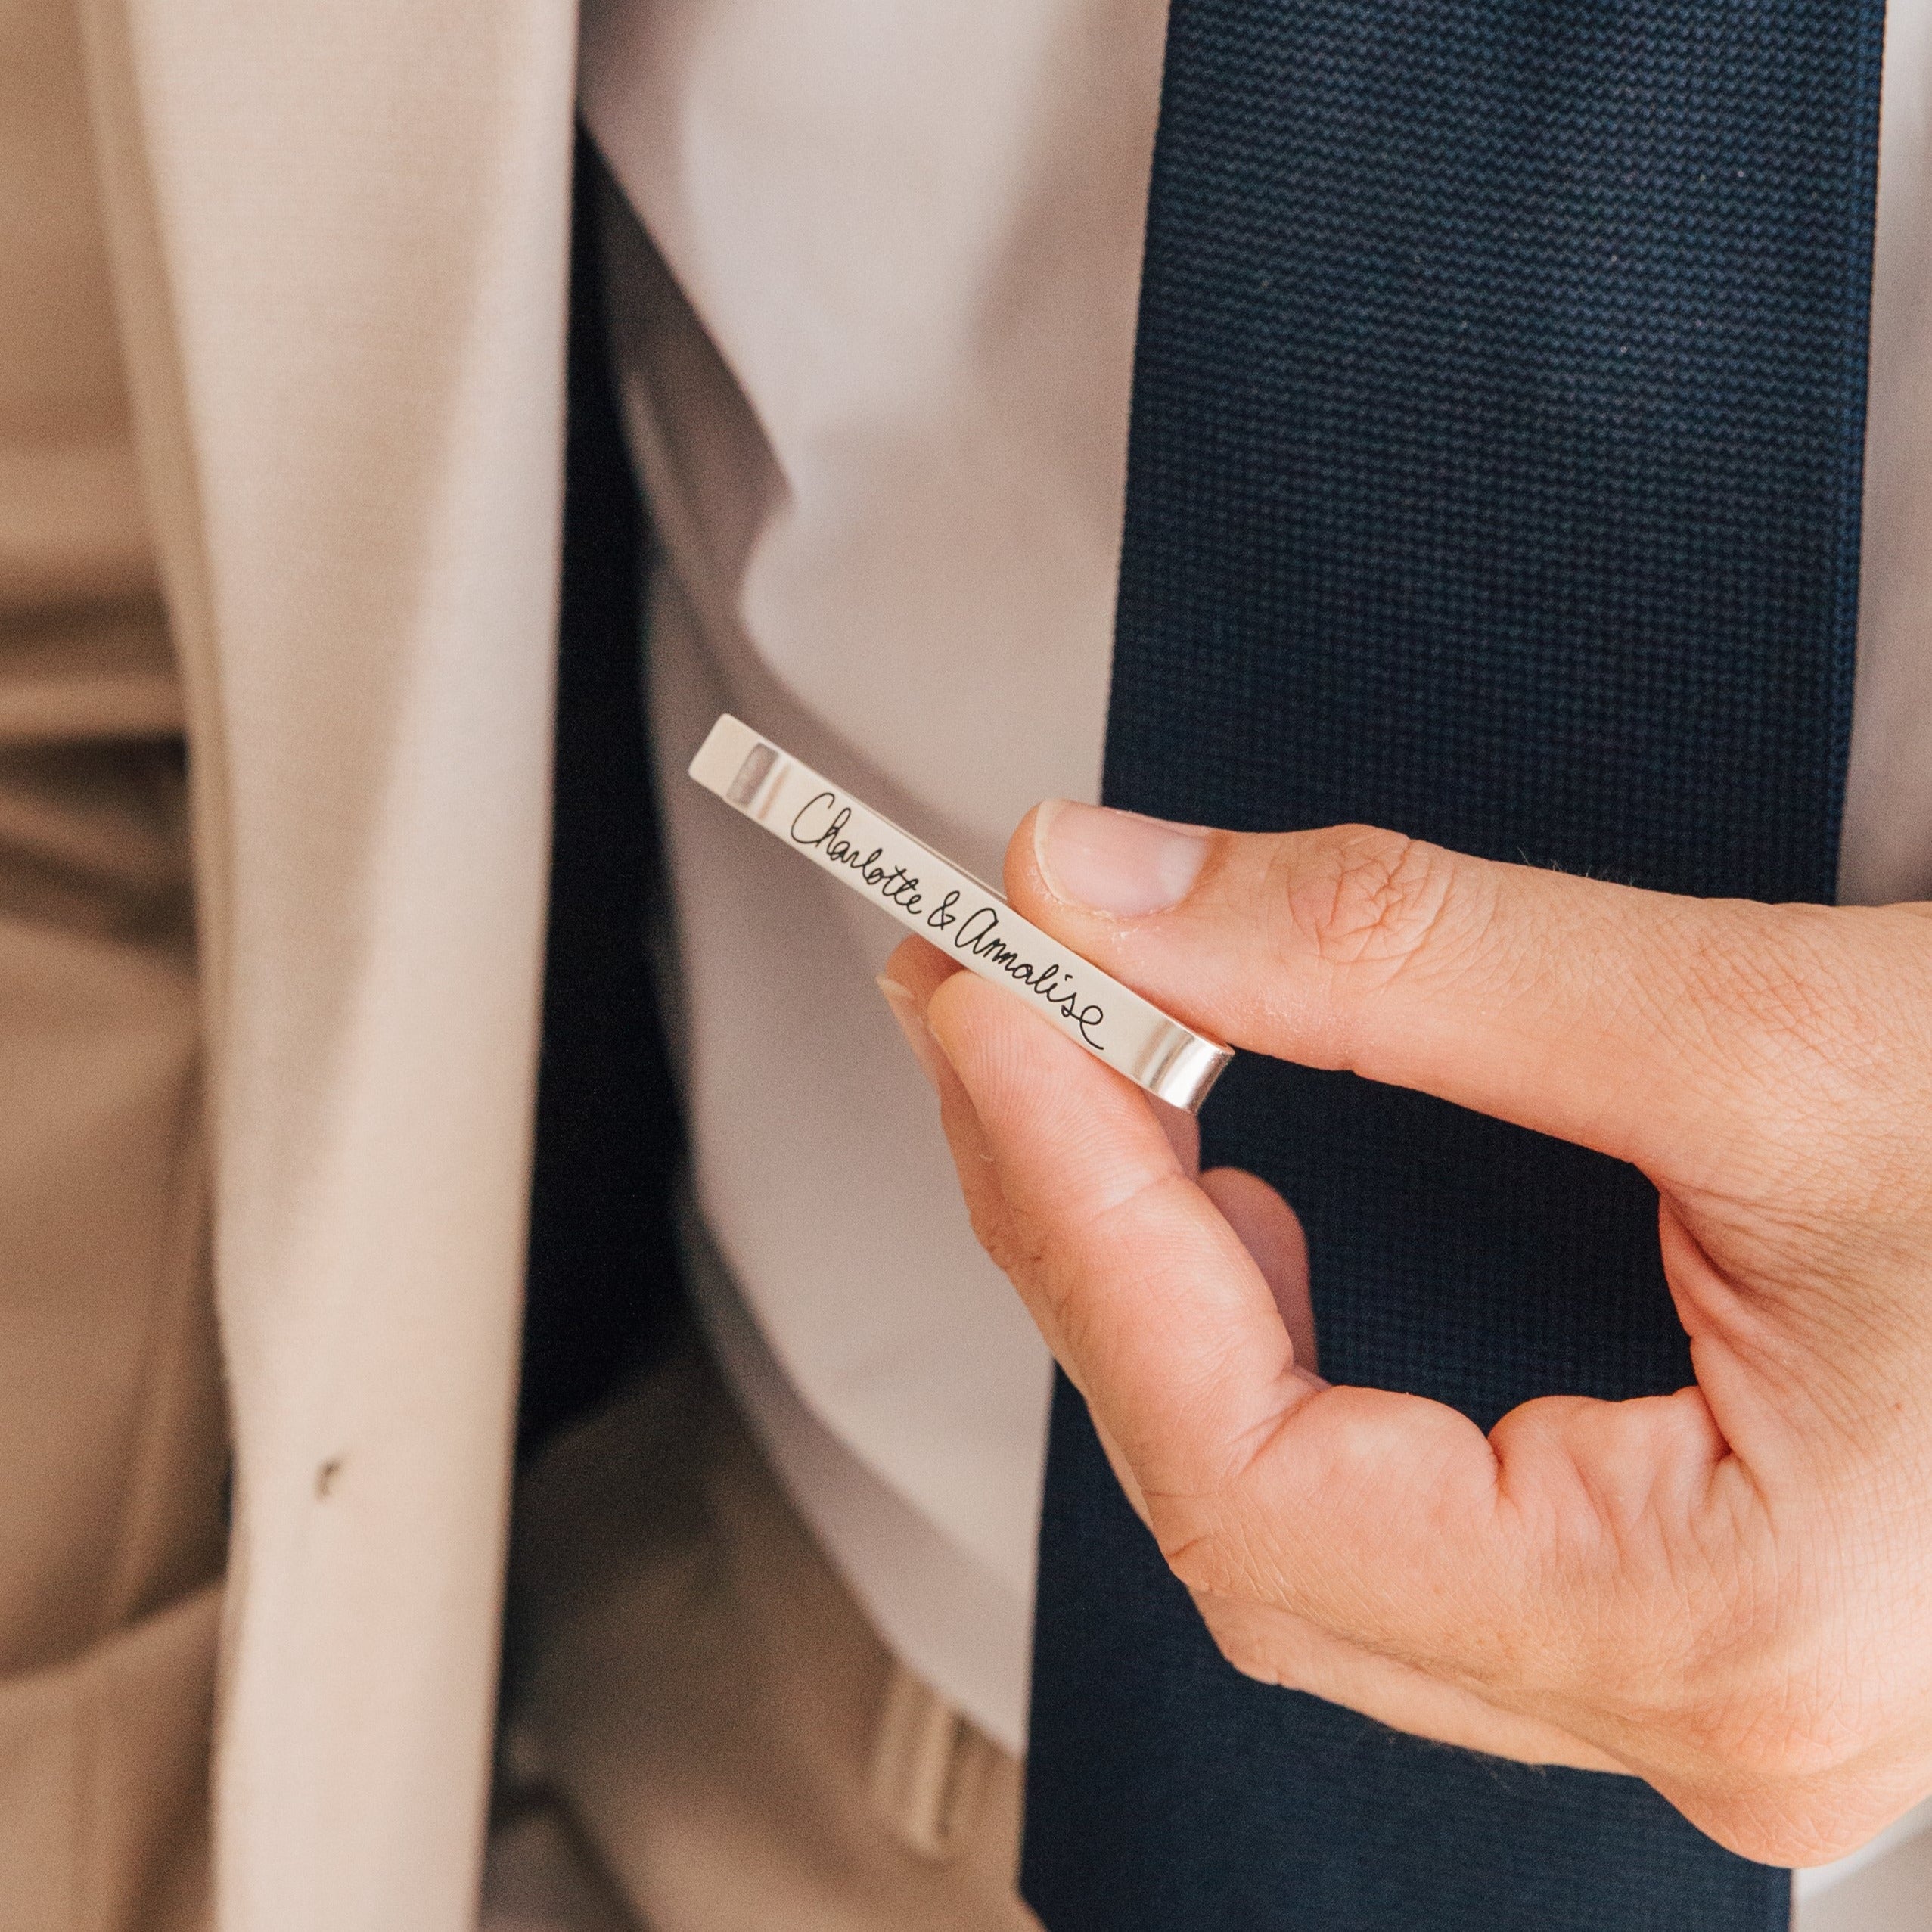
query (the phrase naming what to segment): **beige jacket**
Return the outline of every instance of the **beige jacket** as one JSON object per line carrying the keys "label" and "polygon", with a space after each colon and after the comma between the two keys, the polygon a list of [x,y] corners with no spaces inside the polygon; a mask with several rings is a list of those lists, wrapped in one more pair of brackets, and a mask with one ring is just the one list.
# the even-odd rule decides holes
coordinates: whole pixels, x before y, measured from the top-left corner
{"label": "beige jacket", "polygon": [[[0,20],[0,151],[13,173],[0,264],[0,1918],[11,1932],[194,1926],[213,1916],[225,1932],[454,1932],[471,1921],[491,1732],[545,879],[575,10],[564,0],[370,0],[275,8],[222,0],[18,0]],[[69,350],[45,306],[5,334],[48,262],[87,266],[39,218],[85,192],[85,157],[42,202],[18,194],[70,94],[91,144],[127,401],[38,382]],[[171,837],[169,733],[186,735],[192,840]],[[214,1722],[212,1887],[199,1855],[211,1663]],[[218,1358],[232,1436],[231,1530],[223,1567]],[[122,524],[78,562],[67,512]],[[117,465],[131,425],[148,523]],[[169,866],[191,849],[195,932]]]}

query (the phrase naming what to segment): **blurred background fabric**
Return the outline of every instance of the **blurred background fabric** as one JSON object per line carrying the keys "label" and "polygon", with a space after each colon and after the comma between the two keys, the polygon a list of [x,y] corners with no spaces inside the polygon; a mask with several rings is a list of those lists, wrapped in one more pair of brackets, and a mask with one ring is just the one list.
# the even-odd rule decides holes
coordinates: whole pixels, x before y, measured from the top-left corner
{"label": "blurred background fabric", "polygon": [[21,0],[0,13],[0,1917],[10,1932],[172,1932],[201,1922],[213,1655],[225,1536],[223,1411],[210,1298],[198,1021],[179,691],[135,471],[73,0]]}

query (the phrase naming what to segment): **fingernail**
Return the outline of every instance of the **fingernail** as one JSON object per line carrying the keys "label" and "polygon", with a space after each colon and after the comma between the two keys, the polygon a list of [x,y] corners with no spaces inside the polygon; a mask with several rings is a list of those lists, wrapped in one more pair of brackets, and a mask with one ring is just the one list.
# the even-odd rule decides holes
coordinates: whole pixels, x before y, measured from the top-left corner
{"label": "fingernail", "polygon": [[1197,830],[1126,812],[1052,800],[1041,806],[1036,816],[1034,836],[1036,862],[1048,886],[1062,901],[1126,917],[1149,914],[1173,905],[1190,891],[1208,854],[1208,835]]}
{"label": "fingernail", "polygon": [[936,1092],[940,1089],[941,1057],[937,1044],[927,1027],[910,991],[900,983],[881,974],[875,980],[922,1072]]}

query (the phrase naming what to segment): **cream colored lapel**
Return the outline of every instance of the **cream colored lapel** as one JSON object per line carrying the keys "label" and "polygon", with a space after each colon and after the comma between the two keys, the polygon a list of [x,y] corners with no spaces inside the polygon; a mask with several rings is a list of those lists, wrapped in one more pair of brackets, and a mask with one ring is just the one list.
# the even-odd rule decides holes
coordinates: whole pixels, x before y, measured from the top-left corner
{"label": "cream colored lapel", "polygon": [[543,916],[574,11],[559,0],[353,0],[273,8],[228,0],[86,0],[92,73],[138,420],[188,691],[216,1095],[218,1294],[234,1406],[238,1479],[217,1775],[218,1920],[228,1932],[455,1932],[471,1915],[490,1717]]}

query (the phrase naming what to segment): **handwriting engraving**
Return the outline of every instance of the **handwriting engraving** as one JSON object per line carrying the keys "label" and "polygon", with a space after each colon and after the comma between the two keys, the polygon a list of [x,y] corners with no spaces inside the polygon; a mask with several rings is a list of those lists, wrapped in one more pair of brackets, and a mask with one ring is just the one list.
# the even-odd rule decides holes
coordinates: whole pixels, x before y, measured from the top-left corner
{"label": "handwriting engraving", "polygon": [[[999,907],[990,901],[962,909],[961,890],[950,888],[926,913],[923,924],[959,952],[965,953],[1027,991],[1073,1024],[1090,1048],[1104,1055],[1107,1048],[1098,1034],[1105,1020],[1105,1008],[1088,996],[1057,961],[1030,960],[1010,942],[1001,923]],[[887,863],[881,846],[869,849],[847,837],[853,809],[831,790],[815,794],[793,816],[788,834],[794,843],[817,852],[825,863],[848,871],[887,904],[907,915],[917,915],[925,904],[919,877],[901,865]]]}

